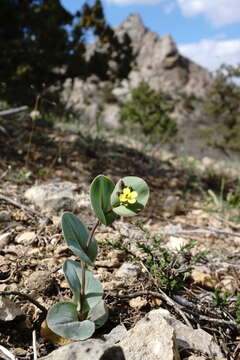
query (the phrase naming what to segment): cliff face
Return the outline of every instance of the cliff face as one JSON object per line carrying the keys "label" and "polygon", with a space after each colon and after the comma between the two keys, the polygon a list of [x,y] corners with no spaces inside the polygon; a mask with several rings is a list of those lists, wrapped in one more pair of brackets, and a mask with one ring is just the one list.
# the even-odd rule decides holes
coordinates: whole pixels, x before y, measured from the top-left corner
{"label": "cliff face", "polygon": [[[95,121],[97,112],[101,111],[102,119],[112,126],[117,126],[119,107],[118,103],[124,102],[129,99],[131,90],[137,87],[141,81],[145,81],[155,90],[169,91],[172,95],[180,93],[194,94],[198,96],[204,95],[205,91],[212,81],[211,74],[205,69],[180,54],[173,40],[170,35],[166,35],[160,36],[146,28],[138,15],[132,14],[125,21],[114,29],[115,33],[119,40],[123,42],[125,34],[130,38],[131,42],[132,51],[130,70],[124,79],[120,79],[113,76],[107,81],[101,81],[97,76],[93,75],[85,81],[76,78],[72,87],[70,80],[66,82],[63,97],[67,102],[68,106],[81,111],[83,117]],[[89,46],[87,52],[87,57],[89,60],[96,50],[104,53],[104,47],[97,41]],[[116,71],[119,65],[114,59],[114,53],[113,58],[109,60],[110,70]],[[181,123],[181,116],[177,116],[177,121]],[[111,98],[115,98],[114,105]]]}
{"label": "cliff face", "polygon": [[179,53],[175,43],[170,35],[165,35],[161,36],[147,29],[142,22],[141,18],[137,15],[130,15],[126,20],[115,29],[115,33],[119,38],[123,37],[124,33],[127,33],[131,39],[135,58],[133,68],[128,77],[130,88],[136,87],[141,80],[146,80],[153,89],[158,90],[176,91],[180,90],[189,93],[195,93],[199,95],[203,95],[207,87],[211,82],[211,76],[208,71],[190,60]]}

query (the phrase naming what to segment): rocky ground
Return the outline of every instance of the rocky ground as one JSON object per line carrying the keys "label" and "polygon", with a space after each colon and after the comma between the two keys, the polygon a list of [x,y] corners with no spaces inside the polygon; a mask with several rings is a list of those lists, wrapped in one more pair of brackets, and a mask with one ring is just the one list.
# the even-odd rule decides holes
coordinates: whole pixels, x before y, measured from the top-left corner
{"label": "rocky ground", "polygon": [[[110,227],[101,226],[96,235],[100,251],[94,271],[103,284],[110,315],[107,324],[96,333],[95,340],[79,344],[69,344],[66,351],[83,359],[86,346],[91,348],[88,359],[113,359],[140,360],[160,359],[163,353],[167,359],[236,359],[240,357],[240,330],[239,326],[240,314],[240,228],[239,224],[240,202],[238,177],[240,173],[236,167],[207,158],[197,162],[194,158],[183,159],[163,151],[143,153],[138,143],[122,137],[116,140],[111,137],[94,138],[75,132],[39,126],[32,129],[31,124],[26,121],[15,124],[8,121],[3,125],[5,133],[0,133],[0,295],[0,358],[8,359],[5,349],[18,359],[32,359],[36,353],[32,336],[36,334],[37,353],[39,357],[48,355],[48,359],[61,359],[59,353],[50,353],[62,343],[46,334],[43,324],[47,309],[57,301],[70,298],[71,294],[62,272],[62,265],[65,259],[74,257],[64,242],[60,224],[62,211],[70,211],[76,214],[91,228],[94,222],[89,200],[89,186],[95,175],[104,174],[115,181],[124,176],[135,175],[144,178],[152,191],[148,207],[135,220],[119,219]],[[106,342],[106,333],[112,334]]]}

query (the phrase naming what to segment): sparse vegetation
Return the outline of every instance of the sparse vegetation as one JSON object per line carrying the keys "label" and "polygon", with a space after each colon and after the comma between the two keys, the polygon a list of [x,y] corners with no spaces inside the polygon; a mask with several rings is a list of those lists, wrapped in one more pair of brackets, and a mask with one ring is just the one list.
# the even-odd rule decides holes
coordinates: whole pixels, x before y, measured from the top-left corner
{"label": "sparse vegetation", "polygon": [[238,222],[240,218],[240,189],[239,182],[234,186],[229,189],[225,186],[225,182],[223,178],[222,178],[220,187],[219,191],[208,189],[207,194],[207,200],[208,210],[220,213],[225,219],[232,220]]}
{"label": "sparse vegetation", "polygon": [[184,246],[179,250],[175,251],[171,251],[167,248],[161,245],[161,240],[154,238],[151,244],[149,245],[142,242],[138,242],[137,245],[147,257],[142,261],[150,273],[159,283],[161,288],[165,290],[167,294],[174,294],[181,290],[186,284],[193,266],[197,262],[204,258],[205,254],[204,253],[200,253],[192,257],[190,250],[196,245],[194,243],[190,243]]}
{"label": "sparse vegetation", "polygon": [[177,134],[177,127],[176,122],[171,115],[171,114],[174,109],[174,101],[170,94],[167,94],[163,92],[157,92],[151,89],[146,82],[141,82],[139,86],[132,90],[131,99],[122,106],[120,116],[120,121],[124,130],[129,128],[134,131],[139,132],[145,135],[154,142],[165,141],[169,141]]}
{"label": "sparse vegetation", "polygon": [[216,147],[224,149],[226,151],[231,150],[236,151],[240,151],[240,88],[239,84],[240,74],[240,66],[231,66],[223,65],[217,72],[213,83],[209,91],[206,95],[204,105],[204,111],[207,117],[210,128],[210,137],[209,144]]}

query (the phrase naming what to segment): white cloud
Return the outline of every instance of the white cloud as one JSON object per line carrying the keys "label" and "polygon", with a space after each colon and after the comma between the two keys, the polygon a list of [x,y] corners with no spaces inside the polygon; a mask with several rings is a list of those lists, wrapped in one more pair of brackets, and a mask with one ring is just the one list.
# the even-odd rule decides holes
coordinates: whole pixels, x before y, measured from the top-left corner
{"label": "white cloud", "polygon": [[176,7],[176,3],[174,2],[172,2],[168,3],[166,6],[165,4],[164,11],[166,14],[170,14],[175,8]]}
{"label": "white cloud", "polygon": [[149,5],[158,4],[165,0],[107,0],[108,2],[113,3],[119,5],[131,5],[135,4],[142,5]]}
{"label": "white cloud", "polygon": [[203,15],[207,17],[215,27],[240,21],[240,0],[177,0],[178,3],[184,15],[190,17],[197,15]]}
{"label": "white cloud", "polygon": [[199,42],[186,44],[182,44],[178,45],[179,51],[184,55],[188,57],[197,63],[207,68],[212,71],[216,70],[220,65],[224,63],[234,65],[240,64],[240,37],[239,39],[219,40],[208,39],[204,39]]}

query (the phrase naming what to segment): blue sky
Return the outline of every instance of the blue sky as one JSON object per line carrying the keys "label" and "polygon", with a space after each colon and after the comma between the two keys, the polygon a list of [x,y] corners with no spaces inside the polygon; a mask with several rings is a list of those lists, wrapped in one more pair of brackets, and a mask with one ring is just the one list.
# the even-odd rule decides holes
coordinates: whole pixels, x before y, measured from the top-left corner
{"label": "blue sky", "polygon": [[[170,33],[175,41],[181,53],[187,56],[203,66],[211,70],[215,70],[223,63],[227,63],[235,65],[240,63],[240,0],[102,0],[107,21],[113,26],[118,25],[131,13],[137,13],[141,16],[145,26],[161,35]],[[69,11],[74,12],[81,8],[82,0],[61,0],[62,5],[66,7]]]}

